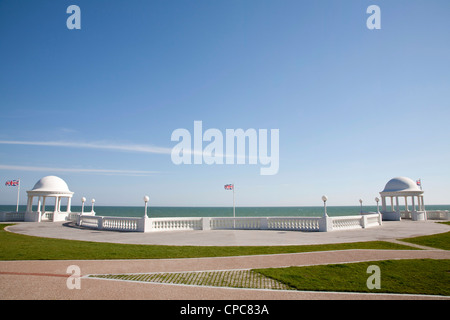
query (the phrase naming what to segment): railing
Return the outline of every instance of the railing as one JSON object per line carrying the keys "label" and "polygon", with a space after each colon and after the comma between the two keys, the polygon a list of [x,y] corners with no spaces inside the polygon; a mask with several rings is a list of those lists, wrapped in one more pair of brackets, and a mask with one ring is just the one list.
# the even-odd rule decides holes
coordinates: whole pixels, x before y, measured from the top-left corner
{"label": "railing", "polygon": [[362,219],[363,221],[364,216],[343,216],[341,217],[332,217],[332,229],[335,230],[339,230],[346,229],[344,230],[363,228]]}
{"label": "railing", "polygon": [[13,222],[24,221],[24,218],[25,212],[0,212],[0,221],[11,221]]}
{"label": "railing", "polygon": [[97,229],[101,229],[102,228],[102,224],[101,222],[103,217],[90,216],[80,215],[77,223],[79,226],[93,228]]}
{"label": "railing", "polygon": [[319,231],[319,227],[320,227],[319,223],[321,218],[307,217],[279,217],[281,218],[275,217],[268,218],[268,230],[277,230],[300,231]]}
{"label": "railing", "polygon": [[235,218],[221,217],[217,218],[210,218],[210,228],[214,230],[225,229],[233,229],[250,230],[261,229],[261,218],[253,217],[243,217]]}
{"label": "railing", "polygon": [[367,215],[366,226],[367,227],[377,226],[382,224],[381,217],[380,215],[376,214],[370,214],[372,215]]}
{"label": "railing", "polygon": [[40,221],[53,221],[54,212],[52,211],[47,211],[43,213],[42,214],[42,220]]}
{"label": "railing", "polygon": [[101,223],[101,228],[105,230],[124,231],[138,231],[139,222],[142,218],[133,218],[111,217],[102,217],[101,216],[102,220],[98,222]]}
{"label": "railing", "polygon": [[198,217],[192,218],[153,218],[149,219],[151,222],[151,227],[152,231],[165,231],[188,230],[202,230],[202,218]]}
{"label": "railing", "polygon": [[91,216],[79,215],[77,224],[80,226],[102,230],[123,231],[139,231],[139,224],[142,218],[123,217],[117,217],[95,216]]}
{"label": "railing", "polygon": [[433,220],[450,220],[450,211],[448,210],[433,210],[429,211],[426,211],[427,215],[427,218]]}
{"label": "railing", "polygon": [[76,222],[79,226],[104,230],[150,232],[188,230],[273,230],[300,231],[323,231],[344,230],[362,228],[367,228],[381,225],[381,214],[368,214],[366,215],[331,217],[238,217],[234,218],[226,217],[154,218],[107,217],[84,215],[78,215]]}

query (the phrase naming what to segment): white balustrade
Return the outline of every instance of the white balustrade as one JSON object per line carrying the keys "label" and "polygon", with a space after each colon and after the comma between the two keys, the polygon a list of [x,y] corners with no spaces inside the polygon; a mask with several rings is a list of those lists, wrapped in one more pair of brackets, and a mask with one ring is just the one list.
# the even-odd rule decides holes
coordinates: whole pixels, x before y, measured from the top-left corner
{"label": "white balustrade", "polygon": [[77,225],[104,230],[149,232],[188,230],[253,230],[275,230],[298,231],[323,231],[342,230],[373,227],[381,225],[381,218],[380,214],[369,214],[367,215],[332,217],[239,217],[234,218],[228,217],[187,217],[171,218],[154,218],[106,217],[83,215],[77,216]]}
{"label": "white balustrade", "polygon": [[319,231],[319,220],[322,218],[306,217],[276,217],[272,218],[268,218],[268,229],[276,230],[280,230],[307,231]]}
{"label": "white balustrade", "polygon": [[450,211],[448,210],[433,210],[429,211],[426,211],[427,217],[427,219],[434,220],[450,220]]}
{"label": "white balustrade", "polygon": [[25,212],[0,212],[0,221],[9,221],[13,222],[20,221],[24,221]]}
{"label": "white balustrade", "polygon": [[347,230],[352,229],[363,228],[363,216],[344,216],[340,217],[332,217],[332,229],[335,230],[343,230],[343,229]]}
{"label": "white balustrade", "polygon": [[188,230],[202,230],[202,219],[204,218],[199,217],[195,217],[191,218],[148,218],[151,222],[151,231],[165,231]]}

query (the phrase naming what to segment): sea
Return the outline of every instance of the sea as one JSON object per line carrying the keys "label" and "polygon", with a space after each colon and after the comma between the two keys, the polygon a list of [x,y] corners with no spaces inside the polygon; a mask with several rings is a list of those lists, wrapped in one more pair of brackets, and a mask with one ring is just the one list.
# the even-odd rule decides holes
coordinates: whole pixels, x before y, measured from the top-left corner
{"label": "sea", "polygon": [[[324,210],[323,206],[299,206],[297,207],[235,207],[235,213],[236,217],[275,217],[279,216],[288,217],[319,217],[323,215]],[[151,207],[149,206],[147,210],[148,217],[233,217],[233,207]],[[94,210],[97,216],[143,217],[144,213],[144,206],[94,206]],[[330,216],[336,216],[359,215],[361,212],[361,206],[327,206],[327,214]],[[450,205],[426,205],[426,210],[450,210]],[[16,205],[0,205],[0,211],[16,211]],[[362,210],[364,213],[377,211],[376,206],[363,206]],[[81,212],[81,206],[71,206],[71,212]],[[24,212],[26,209],[26,205],[19,205],[19,212]],[[87,212],[91,211],[91,205],[85,205],[84,211]],[[53,207],[50,205],[45,207],[47,211],[52,211]],[[66,211],[65,206],[61,206],[61,211]]]}

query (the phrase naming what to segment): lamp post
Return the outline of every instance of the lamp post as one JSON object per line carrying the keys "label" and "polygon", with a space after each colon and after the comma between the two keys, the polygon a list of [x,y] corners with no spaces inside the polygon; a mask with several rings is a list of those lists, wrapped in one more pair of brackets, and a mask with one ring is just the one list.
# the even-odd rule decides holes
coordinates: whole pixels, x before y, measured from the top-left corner
{"label": "lamp post", "polygon": [[149,197],[148,196],[144,196],[143,201],[144,199],[145,205],[145,212],[144,217],[147,218],[147,204],[149,200]]}
{"label": "lamp post", "polygon": [[361,210],[360,208],[360,214],[364,213],[363,212],[362,210],[362,206],[363,200],[362,199],[359,199],[360,205]]}
{"label": "lamp post", "polygon": [[377,204],[377,213],[380,213],[379,208],[379,203],[380,199],[377,197],[375,197],[375,200]]}
{"label": "lamp post", "polygon": [[83,216],[84,211],[84,207],[86,199],[87,198],[83,197],[81,198],[82,204],[81,216],[82,214]]}
{"label": "lamp post", "polygon": [[327,196],[323,195],[322,198],[323,203],[324,201],[324,217],[328,217],[326,207],[326,201],[328,200]]}
{"label": "lamp post", "polygon": [[92,205],[91,209],[91,213],[95,214],[94,209],[94,207],[95,199],[92,199],[91,201]]}

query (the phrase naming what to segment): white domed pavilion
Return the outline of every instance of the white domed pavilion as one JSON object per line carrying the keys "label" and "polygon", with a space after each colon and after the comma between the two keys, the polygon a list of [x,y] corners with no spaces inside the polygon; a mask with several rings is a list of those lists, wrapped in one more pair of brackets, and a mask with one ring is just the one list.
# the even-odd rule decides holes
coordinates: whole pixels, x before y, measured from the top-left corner
{"label": "white domed pavilion", "polygon": [[[64,180],[56,176],[47,176],[42,178],[34,185],[33,189],[27,192],[28,196],[27,209],[25,215],[25,221],[30,221],[39,222],[43,220],[56,221],[64,221],[69,213],[71,212],[71,199],[74,193],[69,190],[68,186]],[[54,211],[46,211],[46,206],[47,198],[55,198],[54,207]],[[63,198],[67,199],[66,212],[61,212],[61,201]],[[37,204],[36,211],[33,211],[33,202],[34,198],[37,198]]]}
{"label": "white domed pavilion", "polygon": [[[401,220],[401,216],[407,217],[413,220],[426,220],[426,215],[423,196],[424,191],[411,179],[406,177],[397,177],[388,181],[384,189],[380,194],[382,199],[382,212],[383,220],[392,220],[397,221]],[[404,199],[404,211],[401,211],[399,199]],[[387,199],[390,198],[390,207],[387,206]],[[411,209],[407,200],[410,199]],[[395,199],[395,207],[394,204],[394,197]]]}

